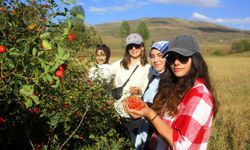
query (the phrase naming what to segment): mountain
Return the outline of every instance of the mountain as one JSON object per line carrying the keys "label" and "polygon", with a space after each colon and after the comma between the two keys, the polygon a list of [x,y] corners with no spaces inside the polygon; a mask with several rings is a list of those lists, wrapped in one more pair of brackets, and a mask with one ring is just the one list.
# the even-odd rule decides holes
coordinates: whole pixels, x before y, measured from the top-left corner
{"label": "mountain", "polygon": [[[232,43],[239,40],[239,39],[243,39],[250,40],[250,31],[246,30],[241,30],[227,27],[211,23],[205,22],[198,22],[177,18],[143,18],[135,20],[127,20],[130,26],[132,31],[136,31],[138,24],[143,21],[145,22],[150,32],[150,38],[145,42],[148,49],[154,41],[163,40],[170,40],[179,34],[189,34],[194,36],[198,41],[203,52],[206,53],[210,53],[216,51],[221,51],[225,53],[229,52]],[[114,22],[112,23],[108,23],[96,25],[94,27],[100,34],[102,36],[103,42],[110,46],[113,51],[118,51],[122,50],[121,45],[122,39],[119,38],[119,30],[122,22]]]}

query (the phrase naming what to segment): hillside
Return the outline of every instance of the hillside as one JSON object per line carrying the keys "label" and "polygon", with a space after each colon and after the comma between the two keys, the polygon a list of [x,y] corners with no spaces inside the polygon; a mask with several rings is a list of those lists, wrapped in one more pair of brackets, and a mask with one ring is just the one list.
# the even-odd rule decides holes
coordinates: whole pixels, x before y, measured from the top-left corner
{"label": "hillside", "polygon": [[[216,50],[222,51],[223,53],[227,53],[230,49],[232,43],[240,39],[245,39],[250,40],[250,31],[236,29],[218,25],[212,23],[204,22],[196,22],[188,20],[177,18],[143,18],[136,20],[127,20],[130,26],[132,31],[135,31],[137,26],[141,21],[145,22],[150,31],[150,39],[146,40],[146,45],[149,47],[153,41],[162,40],[170,40],[174,37],[179,34],[190,34],[197,38],[204,53],[210,53]],[[109,45],[113,51],[120,51],[121,40],[119,37],[119,31],[121,22],[116,22],[112,23],[101,24],[94,26],[101,35],[104,43]]]}

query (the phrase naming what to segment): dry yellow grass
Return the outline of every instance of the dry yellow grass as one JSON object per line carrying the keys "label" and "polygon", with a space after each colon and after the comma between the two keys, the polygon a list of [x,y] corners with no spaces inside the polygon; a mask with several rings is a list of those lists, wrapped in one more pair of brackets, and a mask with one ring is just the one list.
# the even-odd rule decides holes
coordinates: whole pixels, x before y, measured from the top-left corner
{"label": "dry yellow grass", "polygon": [[243,149],[250,149],[250,67],[250,59],[246,57],[207,57],[206,60],[209,66],[210,71],[210,75],[212,78],[217,92],[218,98],[221,104],[217,118],[214,120],[212,136],[209,145],[209,149],[217,150],[218,149],[230,149],[234,150]]}
{"label": "dry yellow grass", "polygon": [[229,57],[208,57],[206,58],[205,58],[208,64],[210,72],[210,76],[211,76],[214,82],[217,92],[218,96],[221,100],[222,106],[224,105],[222,104],[235,103],[246,103],[246,105],[250,106],[250,58]]}

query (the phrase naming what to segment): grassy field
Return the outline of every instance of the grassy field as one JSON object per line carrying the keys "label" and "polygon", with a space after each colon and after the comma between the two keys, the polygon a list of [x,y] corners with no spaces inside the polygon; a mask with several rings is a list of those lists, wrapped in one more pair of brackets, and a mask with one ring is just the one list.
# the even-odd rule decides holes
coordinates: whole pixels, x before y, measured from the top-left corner
{"label": "grassy field", "polygon": [[[205,60],[206,60],[209,67],[210,75],[212,79],[219,100],[221,104],[219,109],[219,113],[213,123],[213,127],[212,134],[209,145],[209,150],[241,150],[250,149],[250,58],[247,52],[246,55],[239,55],[227,56],[219,57],[205,56]],[[110,62],[112,62],[120,58],[118,57],[112,57]]]}
{"label": "grassy field", "polygon": [[230,57],[207,57],[205,58],[209,66],[210,72],[210,76],[212,77],[217,93],[218,98],[221,104],[218,115],[214,122],[213,133],[210,141],[209,148],[214,150],[221,149],[241,150],[250,149],[250,77],[250,57],[240,57],[238,56],[234,57]]}

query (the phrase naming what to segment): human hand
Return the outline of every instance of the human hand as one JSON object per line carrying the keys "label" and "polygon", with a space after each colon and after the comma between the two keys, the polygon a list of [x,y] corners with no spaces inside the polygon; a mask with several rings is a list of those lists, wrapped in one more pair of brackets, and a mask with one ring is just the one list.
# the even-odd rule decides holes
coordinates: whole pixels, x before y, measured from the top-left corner
{"label": "human hand", "polygon": [[124,101],[123,103],[125,112],[127,112],[132,118],[137,119],[142,117],[145,116],[149,108],[146,103],[141,100],[137,95],[137,97],[135,96],[131,96],[129,97],[125,100]]}
{"label": "human hand", "polygon": [[141,95],[142,92],[140,88],[135,86],[130,86],[129,90],[131,94],[134,94]]}
{"label": "human hand", "polygon": [[129,108],[129,104],[124,102],[123,104],[125,112],[129,114],[130,117],[134,119],[138,119],[144,116],[144,114],[142,110],[141,108],[141,110],[137,110]]}

